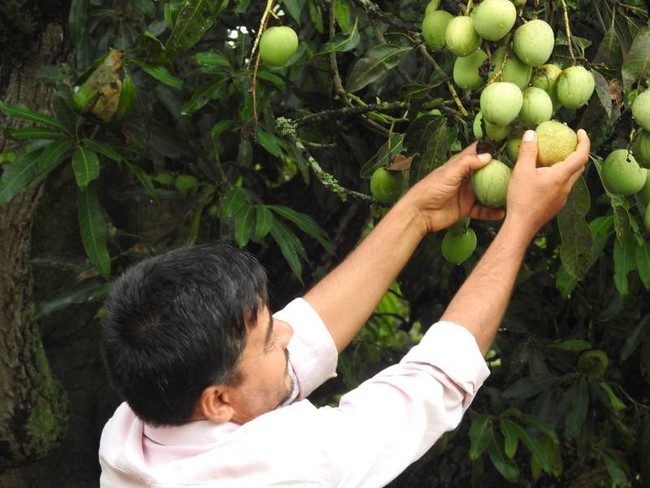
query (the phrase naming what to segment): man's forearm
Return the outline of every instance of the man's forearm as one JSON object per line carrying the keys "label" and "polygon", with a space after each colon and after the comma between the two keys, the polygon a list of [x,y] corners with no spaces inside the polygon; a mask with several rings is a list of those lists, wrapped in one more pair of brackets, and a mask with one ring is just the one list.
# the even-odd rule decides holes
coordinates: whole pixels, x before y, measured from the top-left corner
{"label": "man's forearm", "polygon": [[427,231],[416,208],[405,199],[401,199],[347,258],[304,296],[305,300],[318,312],[330,331],[339,352],[343,350],[356,335],[369,318],[380,300],[406,263]]}
{"label": "man's forearm", "polygon": [[450,321],[466,328],[474,335],[480,350],[485,355],[493,341],[505,313],[513,291],[517,275],[529,244],[534,234],[525,230],[506,218],[501,229],[465,282],[456,294],[443,314],[441,320]]}

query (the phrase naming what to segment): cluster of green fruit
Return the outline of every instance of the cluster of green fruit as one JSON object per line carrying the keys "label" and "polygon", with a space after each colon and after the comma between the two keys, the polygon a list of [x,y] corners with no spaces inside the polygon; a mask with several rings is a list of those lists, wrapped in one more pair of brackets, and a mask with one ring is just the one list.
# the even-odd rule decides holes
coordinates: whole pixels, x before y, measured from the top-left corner
{"label": "cluster of green fruit", "polygon": [[[525,19],[524,1],[506,0],[484,0],[474,6],[468,14],[455,16],[440,8],[440,0],[431,0],[427,6],[422,24],[422,36],[431,50],[438,51],[446,50],[455,56],[452,76],[454,83],[468,95],[480,93],[479,111],[475,114],[473,128],[475,138],[487,141],[496,154],[490,164],[472,174],[472,185],[477,198],[483,205],[502,208],[505,204],[512,165],[517,158],[523,132],[528,129],[536,129],[538,145],[537,165],[549,166],[563,160],[577,147],[577,136],[573,129],[557,119],[559,108],[578,109],[588,103],[595,89],[595,80],[590,70],[578,65],[563,68],[551,61],[555,46],[555,37],[552,27],[541,18]],[[452,232],[450,228],[443,240]]]}

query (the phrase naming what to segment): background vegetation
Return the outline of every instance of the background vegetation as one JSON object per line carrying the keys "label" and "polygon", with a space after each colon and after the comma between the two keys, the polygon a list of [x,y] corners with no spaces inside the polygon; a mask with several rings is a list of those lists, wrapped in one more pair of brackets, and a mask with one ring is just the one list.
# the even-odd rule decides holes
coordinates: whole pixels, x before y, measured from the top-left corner
{"label": "background vegetation", "polygon": [[[349,251],[387,208],[370,197],[368,180],[374,168],[394,164],[404,169],[405,188],[474,140],[471,123],[478,108],[478,95],[455,87],[451,78],[453,55],[429,50],[420,33],[425,0],[288,0],[52,1],[10,0],[0,5],[0,173],[0,337],[0,486],[97,486],[97,445],[102,426],[119,401],[104,381],[97,341],[102,301],[113,278],[130,262],[188,243],[230,240],[255,252],[270,270],[273,306],[278,307],[311,285]],[[556,114],[573,128],[585,127],[592,139],[592,163],[560,217],[543,229],[526,257],[513,301],[489,359],[493,373],[461,425],[391,486],[650,486],[650,251],[648,230],[642,225],[646,202],[637,197],[617,197],[604,191],[597,168],[612,149],[628,147],[637,132],[628,107],[650,81],[650,34],[646,1],[530,0],[519,11],[520,19],[543,18],[555,28],[554,63],[586,65],[596,74],[596,93],[587,107]],[[480,238],[477,252],[460,267],[440,258],[441,235],[429,235],[382,303],[365,331],[341,358],[339,380],[318,390],[315,400],[326,404],[379,368],[399,358],[441,311],[491,240],[499,224],[470,223]],[[286,67],[273,69],[259,62],[256,46],[260,35],[270,25],[289,25],[298,32],[300,47]],[[473,3],[443,0],[441,6],[452,13],[465,13]]]}

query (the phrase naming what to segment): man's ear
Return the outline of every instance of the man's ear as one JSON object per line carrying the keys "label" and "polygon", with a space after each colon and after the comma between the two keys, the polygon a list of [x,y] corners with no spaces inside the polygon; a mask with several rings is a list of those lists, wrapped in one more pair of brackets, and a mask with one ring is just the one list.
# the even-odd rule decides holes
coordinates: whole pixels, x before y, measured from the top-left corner
{"label": "man's ear", "polygon": [[205,388],[201,394],[197,407],[199,417],[218,423],[227,422],[231,420],[234,414],[234,407],[228,402],[227,386],[222,384],[212,385]]}

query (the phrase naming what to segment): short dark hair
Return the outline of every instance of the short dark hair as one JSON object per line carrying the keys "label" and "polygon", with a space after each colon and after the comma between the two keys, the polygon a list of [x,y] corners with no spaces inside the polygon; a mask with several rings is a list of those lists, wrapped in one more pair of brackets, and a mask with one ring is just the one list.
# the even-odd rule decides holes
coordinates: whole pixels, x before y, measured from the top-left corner
{"label": "short dark hair", "polygon": [[238,381],[236,367],[245,345],[248,329],[256,320],[258,312],[268,301],[266,273],[258,260],[249,253],[226,244],[188,246],[146,259],[129,268],[113,285],[106,301],[106,315],[102,329],[102,353],[111,383],[124,398],[139,418],[152,425],[180,425],[191,419],[202,391],[211,384],[225,383],[232,384]]}

